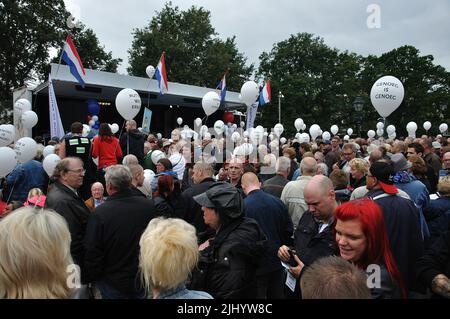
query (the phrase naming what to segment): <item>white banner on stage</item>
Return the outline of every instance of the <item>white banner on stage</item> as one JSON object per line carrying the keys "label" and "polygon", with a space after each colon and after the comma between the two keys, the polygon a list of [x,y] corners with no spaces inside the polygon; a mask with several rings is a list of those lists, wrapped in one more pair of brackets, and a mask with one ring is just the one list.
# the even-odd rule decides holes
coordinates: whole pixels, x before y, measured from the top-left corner
{"label": "white banner on stage", "polygon": [[255,118],[256,118],[257,110],[259,105],[259,101],[256,101],[256,102],[247,107],[247,112],[246,117],[247,115],[247,121],[246,130],[249,131],[252,127],[253,129]]}
{"label": "white banner on stage", "polygon": [[60,115],[52,82],[52,80],[50,74],[48,80],[49,100],[49,104],[50,126],[50,138],[55,137],[62,138],[65,134]]}

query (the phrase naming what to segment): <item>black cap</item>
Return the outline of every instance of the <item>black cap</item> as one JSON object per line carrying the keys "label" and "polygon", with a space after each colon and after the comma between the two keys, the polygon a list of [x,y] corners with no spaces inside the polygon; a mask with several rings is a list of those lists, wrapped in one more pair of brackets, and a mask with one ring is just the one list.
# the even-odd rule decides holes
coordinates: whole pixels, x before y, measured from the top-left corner
{"label": "black cap", "polygon": [[243,201],[241,195],[237,189],[237,188],[226,182],[214,182],[207,191],[192,198],[200,205],[204,207],[212,208],[223,211],[231,218],[236,218],[242,216],[243,212]]}
{"label": "black cap", "polygon": [[370,166],[369,170],[373,177],[377,179],[381,187],[386,193],[390,194],[394,194],[398,193],[398,189],[394,185],[393,177],[394,173],[394,168],[390,163],[379,161],[377,161]]}

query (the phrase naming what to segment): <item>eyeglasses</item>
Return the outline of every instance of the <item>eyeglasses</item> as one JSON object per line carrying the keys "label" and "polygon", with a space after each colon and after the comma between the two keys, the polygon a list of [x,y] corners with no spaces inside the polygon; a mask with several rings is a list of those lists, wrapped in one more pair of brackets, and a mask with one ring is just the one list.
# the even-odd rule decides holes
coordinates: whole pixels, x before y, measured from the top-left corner
{"label": "eyeglasses", "polygon": [[83,175],[86,171],[86,170],[81,168],[79,169],[75,169],[77,170],[71,169],[67,169],[67,171],[73,172],[77,174],[79,174],[83,173]]}

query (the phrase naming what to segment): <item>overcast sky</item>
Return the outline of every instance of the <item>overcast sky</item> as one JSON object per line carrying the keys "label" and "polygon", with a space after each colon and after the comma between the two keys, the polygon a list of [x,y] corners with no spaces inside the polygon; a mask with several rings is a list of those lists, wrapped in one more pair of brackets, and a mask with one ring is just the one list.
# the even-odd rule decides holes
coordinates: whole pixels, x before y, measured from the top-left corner
{"label": "overcast sky", "polygon": [[[405,44],[412,45],[418,48],[422,55],[434,55],[435,63],[441,65],[450,71],[450,1],[444,0],[423,1],[419,0],[339,0],[182,0],[173,0],[172,3],[183,10],[193,5],[203,7],[211,12],[211,22],[219,37],[224,39],[235,35],[238,49],[248,58],[247,62],[258,64],[260,53],[270,51],[275,43],[285,40],[292,34],[303,32],[309,32],[324,38],[326,44],[330,46],[364,55],[372,54],[379,55]],[[118,71],[125,74],[128,64],[128,50],[131,46],[133,29],[146,27],[156,11],[160,11],[166,1],[162,0],[65,0],[68,10],[96,33],[101,44],[105,45],[107,51],[112,51],[113,56],[124,59]],[[370,15],[367,11],[369,4],[378,4],[380,8],[380,28],[369,28],[366,21]]]}

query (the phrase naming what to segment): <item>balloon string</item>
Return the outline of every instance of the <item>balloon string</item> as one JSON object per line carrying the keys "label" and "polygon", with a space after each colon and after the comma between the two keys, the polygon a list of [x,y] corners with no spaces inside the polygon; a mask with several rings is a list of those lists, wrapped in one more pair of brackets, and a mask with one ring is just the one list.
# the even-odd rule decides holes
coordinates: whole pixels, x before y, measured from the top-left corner
{"label": "balloon string", "polygon": [[[15,186],[18,178],[18,176],[16,175],[12,188],[9,194],[8,198],[6,202],[8,204],[14,191]],[[17,168],[18,163],[16,166]]]}

